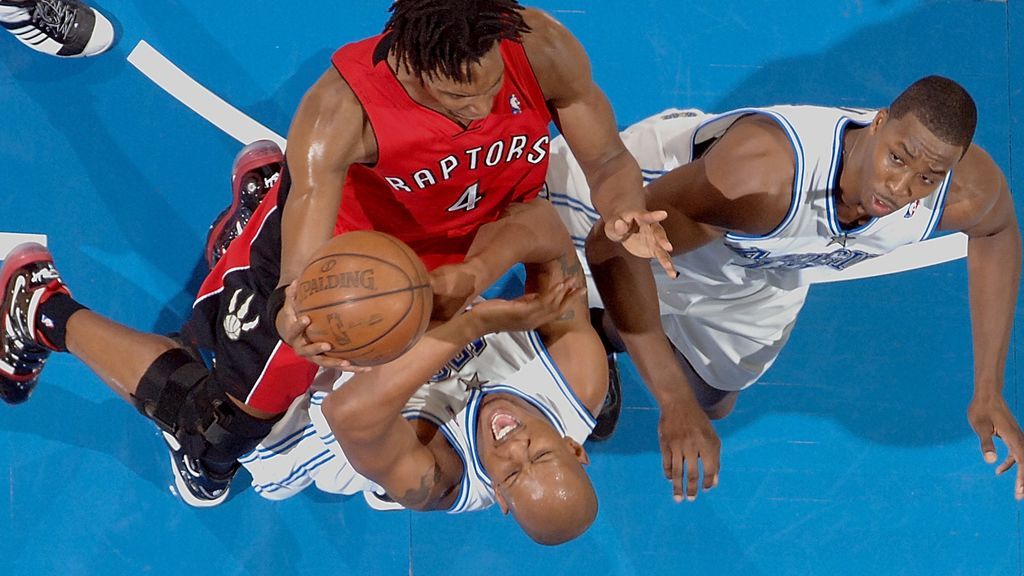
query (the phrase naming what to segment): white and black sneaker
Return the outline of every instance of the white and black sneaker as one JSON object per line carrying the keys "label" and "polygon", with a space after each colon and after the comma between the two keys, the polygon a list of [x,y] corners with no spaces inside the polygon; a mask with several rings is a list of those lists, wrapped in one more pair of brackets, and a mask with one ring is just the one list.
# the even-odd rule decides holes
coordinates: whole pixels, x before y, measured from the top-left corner
{"label": "white and black sneaker", "polygon": [[203,508],[217,506],[228,498],[231,480],[235,476],[233,472],[223,477],[217,477],[206,470],[198,459],[188,455],[174,436],[165,431],[161,431],[163,438],[169,448],[171,465],[174,476],[176,489],[179,497],[190,506]]}
{"label": "white and black sneaker", "polygon": [[114,30],[110,21],[94,9],[78,0],[0,0],[0,26],[8,30],[20,41],[35,50],[59,57],[84,57],[97,55],[109,49],[114,40]]}

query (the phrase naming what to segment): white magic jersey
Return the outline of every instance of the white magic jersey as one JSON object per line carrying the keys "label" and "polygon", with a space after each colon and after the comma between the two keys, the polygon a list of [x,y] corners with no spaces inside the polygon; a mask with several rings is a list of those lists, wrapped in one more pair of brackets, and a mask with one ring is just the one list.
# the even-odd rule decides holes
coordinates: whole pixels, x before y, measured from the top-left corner
{"label": "white magic jersey", "polygon": [[[680,277],[671,280],[655,262],[652,262],[666,335],[710,385],[725,390],[737,390],[752,384],[771,365],[786,340],[801,307],[809,284],[904,245],[926,239],[938,225],[952,172],[930,196],[882,218],[876,218],[855,229],[843,230],[836,213],[836,197],[844,131],[848,127],[870,124],[876,111],[808,106],[778,106],[766,108],[746,108],[712,116],[696,110],[668,110],[637,123],[622,133],[624,143],[637,159],[647,183],[694,159],[695,152],[719,137],[739,118],[757,113],[775,121],[788,137],[796,159],[791,208],[774,231],[762,237],[731,233],[700,248],[672,258]],[[547,185],[549,194],[579,249],[598,215],[591,205],[585,178],[562,138],[552,141]],[[592,281],[588,285],[592,304],[601,305]]]}
{"label": "white magic jersey", "polygon": [[[567,384],[535,332],[491,334],[468,345],[411,398],[402,413],[407,419],[422,418],[436,425],[464,463],[464,473],[455,502],[448,512],[457,513],[483,509],[495,503],[493,488],[477,454],[477,419],[480,402],[486,394],[499,392],[514,395],[526,400],[546,416],[559,433],[583,444],[595,424],[593,417]],[[326,492],[345,494],[383,492],[378,486],[353,470],[323,416],[321,405],[329,390],[343,385],[352,374],[321,369],[309,394],[299,398],[260,446],[239,460],[253,476],[252,483],[258,494],[269,499],[284,499],[312,484]],[[367,500],[374,508],[396,508],[386,505],[367,494]]]}

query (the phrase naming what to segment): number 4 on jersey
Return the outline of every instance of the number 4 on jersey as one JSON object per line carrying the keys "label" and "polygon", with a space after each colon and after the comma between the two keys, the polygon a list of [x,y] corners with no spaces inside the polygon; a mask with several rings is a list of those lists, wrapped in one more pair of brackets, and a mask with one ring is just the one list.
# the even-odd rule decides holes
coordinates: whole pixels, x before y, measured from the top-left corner
{"label": "number 4 on jersey", "polygon": [[478,193],[479,182],[475,182],[466,189],[454,204],[447,208],[447,212],[453,212],[461,210],[469,211],[474,209],[476,205],[484,196]]}

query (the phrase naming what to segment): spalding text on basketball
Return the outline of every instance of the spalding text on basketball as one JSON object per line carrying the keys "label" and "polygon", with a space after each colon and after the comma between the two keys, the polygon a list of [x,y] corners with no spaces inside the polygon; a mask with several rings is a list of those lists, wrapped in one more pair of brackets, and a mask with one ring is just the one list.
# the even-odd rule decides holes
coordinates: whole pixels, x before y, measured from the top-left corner
{"label": "spalding text on basketball", "polygon": [[364,270],[350,271],[345,271],[334,274],[321,275],[313,279],[301,282],[299,289],[299,299],[302,300],[321,291],[342,288],[363,288],[369,290],[376,290],[374,279],[374,268],[369,268]]}

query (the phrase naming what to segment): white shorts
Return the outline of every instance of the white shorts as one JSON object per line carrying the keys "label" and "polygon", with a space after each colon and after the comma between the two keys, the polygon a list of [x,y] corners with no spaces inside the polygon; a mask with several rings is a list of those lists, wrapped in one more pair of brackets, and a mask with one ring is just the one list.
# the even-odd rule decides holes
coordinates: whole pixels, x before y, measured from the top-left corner
{"label": "white shorts", "polygon": [[[807,288],[784,290],[764,283],[743,285],[727,284],[684,273],[677,279],[669,279],[654,261],[652,265],[658,287],[662,322],[666,335],[709,386],[726,391],[742,390],[757,381],[770,367],[787,341],[806,296]],[[589,185],[562,136],[551,141],[546,193],[570,232],[587,277],[589,303],[594,307],[603,307],[584,256],[584,241],[599,216],[591,203]],[[622,133],[623,142],[638,161],[645,179],[649,181],[689,160],[686,150],[693,130],[707,116],[698,111],[667,111],[672,117],[670,121],[664,121],[666,113],[661,113],[631,127]]]}
{"label": "white shorts", "polygon": [[282,418],[273,428],[271,432],[253,451],[238,460],[252,474],[252,484],[258,495],[271,500],[283,500],[296,494],[313,484],[323,492],[348,495],[362,492],[384,492],[380,487],[355,471],[351,466],[323,416],[322,404],[337,377],[337,372],[322,369],[318,374],[310,392],[296,399]]}

